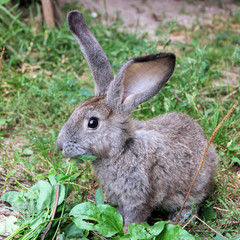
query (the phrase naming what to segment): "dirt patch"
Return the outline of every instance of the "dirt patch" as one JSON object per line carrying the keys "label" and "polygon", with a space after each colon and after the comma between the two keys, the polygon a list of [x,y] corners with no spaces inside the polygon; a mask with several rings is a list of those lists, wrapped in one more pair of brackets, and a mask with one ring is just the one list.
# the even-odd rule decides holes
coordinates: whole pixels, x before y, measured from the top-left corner
{"label": "dirt patch", "polygon": [[24,145],[29,144],[28,140],[21,136],[18,136],[13,139],[9,138],[4,138],[1,144],[0,153],[0,160],[2,163],[0,169],[0,187],[1,189],[5,185],[4,190],[0,193],[0,197],[6,192],[10,190],[11,186],[17,184],[14,182],[14,178],[6,176],[11,172],[11,171],[15,169],[14,177],[16,178],[26,186],[32,186],[27,183],[26,177],[25,174],[31,175],[31,173],[27,172],[25,171],[27,171],[22,163],[18,163],[17,165],[13,166],[14,160],[14,152],[23,148]]}
{"label": "dirt patch", "polygon": [[5,152],[8,156],[9,157],[10,155],[13,159],[14,151],[18,149],[22,149],[23,146],[29,144],[29,140],[28,140],[22,136],[17,136],[13,139],[9,138],[4,138],[2,142],[2,145],[0,149],[0,155],[3,156]]}
{"label": "dirt patch", "polygon": [[[182,25],[186,27],[191,27],[193,23],[195,23],[197,18],[201,24],[210,24],[214,15],[221,15],[225,16],[231,12],[237,5],[228,0],[220,1],[192,1],[170,0],[164,0],[160,1],[156,0],[141,0],[143,1],[135,0],[130,1],[128,0],[106,0],[106,4],[104,7],[104,1],[102,0],[91,1],[87,0],[78,0],[79,3],[82,3],[85,8],[89,8],[95,16],[98,12],[101,14],[108,15],[110,19],[118,15],[124,20],[125,26],[131,30],[135,30],[136,29],[141,32],[148,32],[153,38],[156,29],[160,23],[177,20],[178,24]],[[60,4],[75,2],[72,0],[59,0]]]}

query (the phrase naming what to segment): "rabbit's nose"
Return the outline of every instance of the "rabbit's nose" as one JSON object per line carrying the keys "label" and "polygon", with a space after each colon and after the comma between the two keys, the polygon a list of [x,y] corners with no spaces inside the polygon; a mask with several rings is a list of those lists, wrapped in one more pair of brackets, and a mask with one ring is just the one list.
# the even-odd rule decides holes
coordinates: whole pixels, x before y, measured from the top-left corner
{"label": "rabbit's nose", "polygon": [[58,139],[57,142],[57,147],[62,153],[63,147],[63,142],[62,141]]}

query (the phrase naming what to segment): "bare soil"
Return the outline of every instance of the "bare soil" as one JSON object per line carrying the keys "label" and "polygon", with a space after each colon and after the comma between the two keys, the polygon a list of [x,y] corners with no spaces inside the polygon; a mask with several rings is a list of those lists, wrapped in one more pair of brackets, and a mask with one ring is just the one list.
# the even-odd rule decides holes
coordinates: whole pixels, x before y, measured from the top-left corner
{"label": "bare soil", "polygon": [[[212,16],[219,15],[225,16],[235,9],[238,6],[229,0],[215,1],[197,1],[185,0],[186,1],[177,0],[106,0],[106,4],[104,7],[104,0],[78,0],[79,3],[83,4],[84,8],[89,8],[96,17],[98,13],[114,17],[118,14],[120,18],[124,20],[125,26],[131,29],[138,29],[139,31],[148,32],[150,36],[154,36],[155,30],[160,23],[176,20],[181,25],[190,28],[197,18],[202,24],[211,24]],[[62,6],[66,3],[77,2],[74,0],[59,0],[60,5]]]}

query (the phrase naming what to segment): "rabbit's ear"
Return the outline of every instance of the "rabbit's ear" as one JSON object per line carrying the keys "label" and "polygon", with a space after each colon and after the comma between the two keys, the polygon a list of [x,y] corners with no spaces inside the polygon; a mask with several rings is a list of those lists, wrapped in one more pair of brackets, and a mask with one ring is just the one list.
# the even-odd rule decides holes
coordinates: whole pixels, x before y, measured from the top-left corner
{"label": "rabbit's ear", "polygon": [[92,73],[95,83],[95,95],[100,96],[105,95],[110,83],[114,78],[111,66],[106,55],[96,39],[91,32],[87,26],[85,21],[82,15],[79,11],[71,11],[67,17],[67,21],[69,28],[79,44],[84,56],[87,61]]}
{"label": "rabbit's ear", "polygon": [[116,77],[110,86],[107,95],[107,103],[110,108],[125,111],[131,110],[136,106],[149,99],[155,95],[165,84],[168,80],[172,74],[175,66],[175,55],[171,53],[160,53],[158,54],[135,58],[132,59],[123,64],[118,72]]}

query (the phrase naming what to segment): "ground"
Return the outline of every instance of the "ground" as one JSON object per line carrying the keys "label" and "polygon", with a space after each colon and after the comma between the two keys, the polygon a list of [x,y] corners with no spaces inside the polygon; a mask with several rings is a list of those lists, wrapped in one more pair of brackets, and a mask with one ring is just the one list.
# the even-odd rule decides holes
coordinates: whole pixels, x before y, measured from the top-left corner
{"label": "ground", "polygon": [[[170,0],[164,0],[160,1],[156,0],[133,0],[131,1],[127,0],[117,1],[119,0],[101,1],[100,0],[94,1],[81,0],[77,2],[84,4],[83,5],[91,10],[93,15],[97,16],[98,13],[103,14],[107,14],[109,18],[119,15],[120,18],[124,20],[124,25],[132,31],[138,30],[136,31],[148,32],[150,37],[156,38],[155,31],[160,23],[162,23],[176,20],[179,24],[189,28],[194,24],[195,24],[197,19],[203,24],[212,24],[212,19],[215,15],[226,16],[237,7],[237,4],[229,0],[219,1],[192,1]],[[60,4],[62,5],[67,2],[75,2],[77,1],[65,0],[60,0]],[[177,40],[181,39],[180,36]]]}
{"label": "ground", "polygon": [[[177,55],[177,64],[173,82],[162,95],[157,96],[156,100],[140,107],[134,112],[134,116],[143,119],[149,118],[168,111],[182,111],[190,115],[203,126],[208,137],[233,104],[239,104],[240,60],[239,53],[240,37],[240,10],[238,1],[223,0],[209,1],[145,0],[123,1],[115,0],[104,1],[97,0],[89,1],[78,1],[81,5],[75,5],[81,12],[81,6],[86,14],[92,15],[93,27],[97,26],[101,29],[96,31],[99,40],[106,50],[108,46],[104,43],[106,36],[116,40],[114,33],[121,39],[120,46],[111,46],[108,56],[112,60],[115,72],[123,61],[130,58],[130,54],[147,54],[144,52],[171,51]],[[38,15],[32,20],[27,15],[24,20],[24,24],[33,21],[33,28],[23,36],[18,37],[18,43],[14,34],[10,37],[13,30],[9,30],[10,34],[5,38],[12,40],[4,43],[7,48],[3,61],[2,72],[3,79],[0,83],[1,102],[0,107],[0,177],[1,196],[6,191],[19,188],[14,179],[27,187],[35,183],[43,175],[47,176],[50,169],[54,168],[59,173],[65,170],[69,161],[63,160],[55,148],[56,137],[60,128],[69,115],[76,103],[83,99],[76,97],[83,85],[92,91],[92,85],[87,84],[91,78],[88,68],[84,62],[79,66],[80,58],[78,54],[74,55],[77,49],[75,43],[69,44],[72,39],[68,30],[41,30]],[[213,220],[213,226],[221,225],[221,232],[227,236],[232,232],[237,233],[235,222],[239,223],[240,199],[239,122],[239,105],[229,121],[223,126],[222,133],[216,136],[214,144],[219,155],[219,169],[216,179],[216,188],[206,204],[217,212],[217,221]],[[88,165],[81,165],[81,171],[74,165],[75,171],[81,173],[80,183],[89,187],[88,200],[94,200],[95,191],[98,185]],[[148,33],[139,44],[137,38],[131,39],[117,32],[109,33],[105,29],[117,30],[108,26],[114,24],[117,16],[123,20],[123,24],[119,24],[120,32],[137,33],[141,39],[141,34]],[[204,229],[204,225],[192,225],[188,229],[196,234]],[[6,204],[0,201],[0,219],[10,214],[1,207]],[[76,1],[64,0],[58,0],[63,8],[63,3]],[[82,190],[76,190],[74,195],[84,194]],[[20,22],[15,31],[20,32]],[[17,19],[9,19],[17,24]],[[130,45],[124,45],[128,40]],[[72,97],[70,90],[74,92]],[[52,44],[47,46],[48,41]]]}

